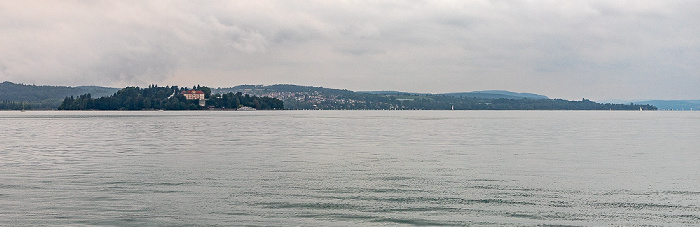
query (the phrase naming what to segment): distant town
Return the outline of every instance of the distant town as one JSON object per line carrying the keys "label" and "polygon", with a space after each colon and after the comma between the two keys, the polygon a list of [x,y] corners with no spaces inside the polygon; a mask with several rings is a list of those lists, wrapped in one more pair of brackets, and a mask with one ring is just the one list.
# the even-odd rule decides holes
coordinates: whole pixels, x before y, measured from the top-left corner
{"label": "distant town", "polygon": [[599,103],[586,99],[573,101],[560,99],[551,99],[542,95],[527,93],[518,93],[506,91],[487,91],[440,94],[427,94],[390,91],[357,92],[348,90],[296,85],[243,85],[226,88],[212,88],[197,85],[190,87],[166,86],[151,85],[145,88],[129,87],[122,89],[92,86],[71,87],[59,86],[39,86],[2,82],[0,86],[0,109],[11,110],[48,110],[52,109],[65,110],[251,110],[386,110],[659,110],[655,105],[637,103],[619,104]]}

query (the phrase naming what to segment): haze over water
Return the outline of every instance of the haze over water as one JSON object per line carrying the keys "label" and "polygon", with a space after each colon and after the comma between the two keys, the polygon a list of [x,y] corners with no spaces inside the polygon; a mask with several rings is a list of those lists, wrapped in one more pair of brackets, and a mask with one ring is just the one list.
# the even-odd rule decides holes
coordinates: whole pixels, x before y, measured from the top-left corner
{"label": "haze over water", "polygon": [[0,112],[0,225],[117,225],[121,226],[208,225],[261,225],[343,226],[350,225],[561,225],[585,226],[614,225],[700,225],[700,139],[700,114],[695,112],[581,111],[286,111],[222,112],[206,111],[184,112],[77,112],[31,111],[27,112]]}

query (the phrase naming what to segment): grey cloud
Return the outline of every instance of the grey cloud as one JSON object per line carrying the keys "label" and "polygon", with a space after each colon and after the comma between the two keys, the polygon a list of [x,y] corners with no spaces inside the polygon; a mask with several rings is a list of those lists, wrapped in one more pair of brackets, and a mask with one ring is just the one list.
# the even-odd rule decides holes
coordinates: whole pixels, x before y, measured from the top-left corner
{"label": "grey cloud", "polygon": [[699,20],[700,3],[691,1],[483,1],[226,1],[218,2],[158,1],[64,2],[12,1],[0,3],[0,32],[7,35],[0,36],[0,79],[27,83],[77,85],[91,84],[113,86],[160,84],[209,84],[213,86],[227,86],[245,83],[261,84],[290,83],[364,90],[400,90],[422,92],[447,92],[496,89],[541,93],[553,97],[572,98],[700,98],[700,93],[688,87],[700,86],[696,61],[700,57],[699,28],[694,22]]}

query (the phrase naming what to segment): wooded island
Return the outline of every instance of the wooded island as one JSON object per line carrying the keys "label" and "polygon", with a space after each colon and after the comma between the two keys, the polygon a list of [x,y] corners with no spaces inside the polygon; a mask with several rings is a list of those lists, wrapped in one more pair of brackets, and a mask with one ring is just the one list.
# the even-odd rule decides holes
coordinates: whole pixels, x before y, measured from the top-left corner
{"label": "wooded island", "polygon": [[211,88],[200,86],[194,86],[191,90],[184,87],[172,86],[160,87],[152,85],[147,88],[129,87],[117,91],[114,95],[106,97],[92,98],[90,94],[86,94],[75,97],[71,96],[65,98],[63,102],[58,108],[60,110],[198,110],[215,108],[224,109],[236,109],[244,107],[253,108],[259,110],[279,110],[284,109],[283,101],[275,98],[252,96],[240,92],[223,94],[211,94]]}

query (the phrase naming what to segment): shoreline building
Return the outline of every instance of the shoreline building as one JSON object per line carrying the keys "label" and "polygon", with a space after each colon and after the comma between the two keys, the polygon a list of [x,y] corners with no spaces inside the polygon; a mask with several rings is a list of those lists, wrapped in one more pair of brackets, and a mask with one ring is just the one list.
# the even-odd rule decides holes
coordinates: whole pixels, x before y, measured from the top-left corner
{"label": "shoreline building", "polygon": [[182,91],[181,94],[185,96],[187,100],[199,100],[199,106],[205,106],[206,104],[205,97],[205,93],[201,91],[197,90],[189,90],[187,91]]}

